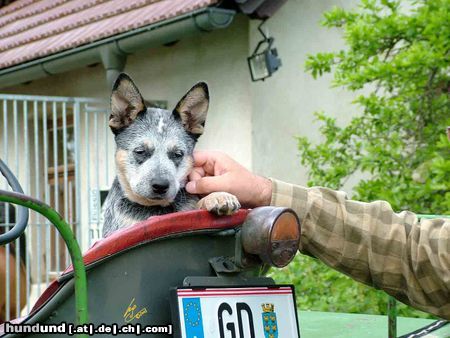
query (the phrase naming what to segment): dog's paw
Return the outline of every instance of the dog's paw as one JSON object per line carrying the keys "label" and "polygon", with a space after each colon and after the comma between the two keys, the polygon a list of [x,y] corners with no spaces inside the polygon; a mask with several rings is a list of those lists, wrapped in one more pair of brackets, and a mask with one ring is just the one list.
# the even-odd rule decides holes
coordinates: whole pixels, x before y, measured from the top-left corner
{"label": "dog's paw", "polygon": [[198,208],[207,210],[217,215],[230,215],[236,212],[241,206],[238,200],[234,195],[224,192],[216,192],[208,195],[200,200],[197,204]]}

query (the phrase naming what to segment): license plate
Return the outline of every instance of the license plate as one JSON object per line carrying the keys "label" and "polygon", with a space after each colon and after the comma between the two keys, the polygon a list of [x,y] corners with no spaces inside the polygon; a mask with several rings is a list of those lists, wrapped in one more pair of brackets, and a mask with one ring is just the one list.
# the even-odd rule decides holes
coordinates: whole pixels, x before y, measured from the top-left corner
{"label": "license plate", "polygon": [[180,288],[173,291],[174,319],[176,337],[189,338],[226,338],[230,337],[243,338],[295,338],[299,336],[294,290],[292,284],[279,286],[243,287]]}

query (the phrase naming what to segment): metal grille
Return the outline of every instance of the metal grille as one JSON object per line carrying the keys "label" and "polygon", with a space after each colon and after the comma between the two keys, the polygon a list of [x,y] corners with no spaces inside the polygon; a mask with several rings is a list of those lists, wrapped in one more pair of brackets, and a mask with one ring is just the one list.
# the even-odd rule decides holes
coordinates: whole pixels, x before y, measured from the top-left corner
{"label": "metal grille", "polygon": [[[101,234],[100,192],[110,186],[113,175],[112,171],[113,149],[112,136],[108,127],[108,113],[104,103],[100,100],[84,98],[27,96],[17,95],[0,95],[0,156],[17,176],[23,187],[25,193],[46,202],[58,211],[71,226],[83,250],[87,249]],[[4,269],[0,289],[0,312],[4,304],[5,313],[0,314],[0,320],[7,320],[29,313],[34,302],[50,282],[56,278],[69,264],[70,258],[64,243],[54,227],[40,215],[31,212],[29,224],[24,237],[12,244],[0,249],[0,272]],[[14,223],[16,211],[5,205],[0,205],[0,231],[8,230]],[[6,180],[1,179],[0,183],[3,189],[8,189]]]}

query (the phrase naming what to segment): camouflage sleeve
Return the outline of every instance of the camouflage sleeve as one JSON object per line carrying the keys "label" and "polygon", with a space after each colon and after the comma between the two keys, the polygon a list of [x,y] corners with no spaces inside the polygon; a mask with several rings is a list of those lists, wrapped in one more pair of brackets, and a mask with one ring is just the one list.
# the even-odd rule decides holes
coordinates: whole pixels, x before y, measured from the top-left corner
{"label": "camouflage sleeve", "polygon": [[273,190],[271,205],[291,207],[298,213],[302,226],[301,252],[316,257],[329,266],[363,283],[385,291],[402,302],[427,312],[432,313],[443,318],[450,319],[450,219],[419,220],[415,214],[408,212],[394,213],[388,202],[380,201],[369,203],[348,200],[344,192],[317,187],[307,188],[272,180]]}

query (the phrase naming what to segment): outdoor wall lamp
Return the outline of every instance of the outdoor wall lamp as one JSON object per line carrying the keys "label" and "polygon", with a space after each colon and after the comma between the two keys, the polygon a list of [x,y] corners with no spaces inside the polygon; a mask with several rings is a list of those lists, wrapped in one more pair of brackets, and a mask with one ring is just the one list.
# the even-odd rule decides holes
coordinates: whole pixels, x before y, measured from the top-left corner
{"label": "outdoor wall lamp", "polygon": [[[281,65],[281,60],[278,56],[277,49],[272,47],[274,42],[274,38],[266,35],[262,30],[262,26],[265,22],[265,19],[258,27],[259,32],[263,35],[263,40],[259,41],[252,55],[247,58],[250,71],[252,79],[252,81],[257,81],[261,80],[263,81],[277,71]],[[263,50],[262,46],[266,46]]]}

